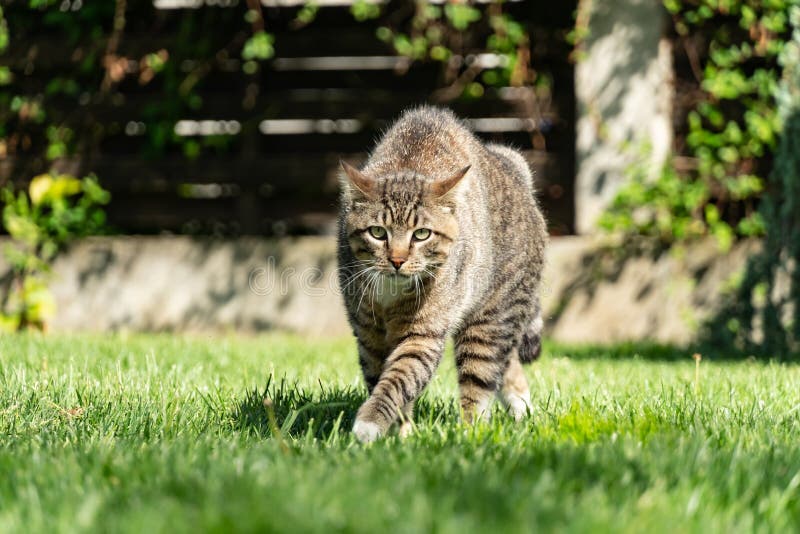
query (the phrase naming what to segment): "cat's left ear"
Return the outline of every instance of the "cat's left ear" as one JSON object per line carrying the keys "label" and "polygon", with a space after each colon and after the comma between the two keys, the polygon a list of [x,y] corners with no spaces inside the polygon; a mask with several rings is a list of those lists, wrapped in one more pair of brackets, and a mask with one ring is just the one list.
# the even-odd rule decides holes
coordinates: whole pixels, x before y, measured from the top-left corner
{"label": "cat's left ear", "polygon": [[469,165],[447,178],[434,181],[431,185],[431,191],[434,196],[439,197],[443,196],[449,192],[460,182],[470,169],[472,165]]}
{"label": "cat's left ear", "polygon": [[349,183],[354,189],[364,195],[365,197],[370,198],[373,196],[375,188],[375,181],[357,169],[342,160],[340,164],[346,175]]}

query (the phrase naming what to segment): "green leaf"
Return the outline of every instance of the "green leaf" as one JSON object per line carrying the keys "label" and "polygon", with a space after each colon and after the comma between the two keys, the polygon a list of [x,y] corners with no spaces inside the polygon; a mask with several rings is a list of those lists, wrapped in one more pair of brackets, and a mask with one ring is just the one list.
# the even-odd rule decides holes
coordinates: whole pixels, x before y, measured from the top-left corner
{"label": "green leaf", "polygon": [[467,29],[472,23],[481,19],[481,12],[476,8],[466,4],[454,4],[448,3],[445,7],[445,15],[455,29],[463,31]]}
{"label": "green leaf", "polygon": [[355,0],[350,8],[351,15],[359,22],[363,22],[369,20],[379,17],[381,12],[381,6],[374,2],[369,2],[365,0]]}
{"label": "green leaf", "polygon": [[259,31],[254,34],[246,41],[242,51],[242,58],[248,61],[253,60],[265,60],[271,58],[274,54],[274,36],[263,31]]}

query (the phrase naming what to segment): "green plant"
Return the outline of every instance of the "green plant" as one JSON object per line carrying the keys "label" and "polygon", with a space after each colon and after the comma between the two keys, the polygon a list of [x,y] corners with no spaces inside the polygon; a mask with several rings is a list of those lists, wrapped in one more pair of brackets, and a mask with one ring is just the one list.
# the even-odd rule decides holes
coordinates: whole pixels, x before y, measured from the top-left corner
{"label": "green plant", "polygon": [[[227,105],[252,119],[241,121],[242,134],[257,131],[263,70],[276,53],[276,28],[270,27],[274,20],[258,0],[246,0],[234,6],[187,9],[177,18],[157,14],[153,2],[77,2],[49,0],[26,0],[0,7],[0,53],[6,52],[10,43],[63,43],[53,58],[12,49],[9,63],[0,67],[0,153],[14,160],[10,178],[19,183],[54,161],[92,155],[103,142],[132,127],[143,155],[157,158],[169,153],[182,153],[186,159],[196,159],[205,152],[223,152],[236,144],[236,135],[200,136],[176,132],[178,120],[217,113],[214,103],[204,102],[202,87],[214,78],[244,76],[241,94],[232,93]],[[472,1],[441,6],[420,0],[387,15],[379,4],[358,0],[351,5],[351,16],[359,22],[381,19],[377,37],[387,42],[396,53],[415,61],[436,61],[442,66],[442,91],[434,96],[440,101],[481,97],[486,87],[509,85],[525,87],[537,84],[546,92],[549,78],[534,71],[530,66],[529,37],[526,28],[507,13],[501,1],[483,7]],[[129,105],[131,86],[157,92],[159,97],[147,100],[138,111],[132,126],[119,119],[108,120],[109,113]],[[297,32],[314,23],[320,6],[310,0],[287,26]],[[140,38],[127,39],[128,33],[140,36],[150,31],[162,31],[163,18],[171,18],[170,29],[151,44]],[[42,72],[50,68],[53,74],[45,85],[41,82]],[[449,61],[457,54],[460,61]]]}
{"label": "green plant", "polygon": [[33,327],[42,329],[55,310],[55,305],[46,283],[51,272],[50,266],[57,253],[73,239],[86,235],[99,233],[105,226],[105,213],[99,206],[108,203],[110,196],[92,176],[80,180],[67,175],[44,174],[36,177],[31,181],[27,194],[24,190],[16,192],[10,186],[0,191],[0,197],[3,201],[2,222],[12,241],[3,248],[3,254],[11,270],[6,274],[3,291],[0,295],[0,330],[11,331]]}
{"label": "green plant", "polygon": [[[782,122],[776,110],[776,90],[781,74],[778,56],[789,37],[788,11],[798,0],[773,0],[762,2],[703,0],[664,0],[664,4],[671,15],[676,36],[675,45],[684,50],[699,89],[686,115],[686,130],[677,132],[683,143],[679,143],[680,171],[672,159],[656,179],[643,179],[639,171],[632,172],[631,183],[620,190],[602,224],[606,230],[652,236],[669,243],[704,235],[714,235],[724,249],[737,237],[763,235],[767,228],[757,206],[765,191],[765,178],[769,173]],[[639,224],[635,217],[625,216],[643,207],[652,213]]]}
{"label": "green plant", "polygon": [[[483,96],[486,87],[508,86],[529,86],[538,81],[546,83],[545,79],[537,80],[536,72],[530,66],[530,38],[527,29],[510,14],[503,11],[502,2],[492,2],[485,12],[470,3],[448,3],[443,7],[424,0],[417,0],[413,17],[407,25],[400,27],[381,26],[376,33],[378,38],[392,45],[396,53],[413,61],[431,61],[441,63],[444,67],[445,78],[450,85],[438,93],[441,100],[451,100],[459,97],[476,98]],[[488,34],[481,50],[475,51],[475,44],[465,40],[465,32],[476,27],[481,28],[480,32]],[[352,9],[357,19],[361,20],[357,14],[364,11],[357,2]],[[376,7],[366,18],[377,18],[381,13]],[[475,52],[491,54],[482,60]]]}
{"label": "green plant", "polygon": [[[649,150],[643,150],[626,170],[626,184],[618,191],[607,210],[599,217],[598,224],[604,231],[655,239],[664,246],[704,236],[714,236],[720,250],[727,251],[731,246],[737,234],[751,236],[763,234],[764,222],[761,214],[757,212],[739,222],[735,228],[722,218],[718,205],[712,202],[711,194],[706,182],[699,180],[688,180],[677,171],[671,161],[667,162],[654,178],[651,174]],[[761,187],[759,183],[749,183],[749,187]],[[740,184],[740,188],[748,187],[747,184]]]}
{"label": "green plant", "polygon": [[784,124],[779,146],[775,156],[775,164],[768,181],[768,192],[761,206],[768,229],[762,251],[751,258],[738,289],[734,292],[726,308],[708,326],[706,335],[719,345],[729,344],[754,352],[775,354],[788,358],[800,354],[800,6],[794,6],[790,12],[793,39],[782,49],[780,60],[783,70],[782,80],[776,98],[779,106],[776,112]]}

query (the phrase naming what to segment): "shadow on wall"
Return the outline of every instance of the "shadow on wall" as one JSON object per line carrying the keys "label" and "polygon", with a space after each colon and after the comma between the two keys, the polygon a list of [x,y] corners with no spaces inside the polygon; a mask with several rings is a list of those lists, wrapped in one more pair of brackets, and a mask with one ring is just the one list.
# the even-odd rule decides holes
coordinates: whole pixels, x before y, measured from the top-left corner
{"label": "shadow on wall", "polygon": [[[163,236],[94,238],[79,242],[57,260],[54,270],[57,275],[51,286],[59,310],[50,327],[58,331],[117,331],[256,332],[272,329],[288,330],[308,336],[350,334],[336,279],[335,247],[332,238],[312,237],[278,240],[247,238],[226,241]],[[756,241],[739,242],[727,254],[720,254],[714,241],[700,242],[672,251],[601,246],[592,238],[570,237],[551,240],[542,294],[547,337],[565,344],[612,343],[634,341],[690,347],[709,319],[726,317],[719,309],[734,292],[750,257],[758,253],[761,244]]]}
{"label": "shadow on wall", "polygon": [[[800,308],[792,304],[800,301],[800,276],[796,269],[786,270],[785,253],[768,251],[776,242],[762,243],[753,240],[737,244],[729,253],[719,254],[714,243],[695,244],[684,249],[648,248],[599,248],[576,259],[580,266],[558,292],[559,301],[552,306],[546,331],[562,342],[546,344],[546,352],[556,356],[584,359],[596,358],[599,353],[610,359],[640,358],[645,360],[686,361],[696,354],[718,360],[763,359],[793,360],[797,356],[798,344],[797,316],[792,317]],[[592,321],[591,336],[584,336],[581,317]]]}
{"label": "shadow on wall", "polygon": [[[255,331],[276,328],[320,334],[346,332],[346,320],[338,298],[326,297],[336,288],[335,271],[335,251],[330,238],[313,238],[274,240],[251,238],[220,240],[184,237],[118,237],[88,239],[75,245],[57,261],[54,270],[58,275],[51,287],[58,303],[58,313],[51,326],[57,330],[218,331],[222,330]],[[308,315],[312,310],[315,321],[309,321]]]}
{"label": "shadow on wall", "polygon": [[552,242],[548,268],[545,274],[543,300],[547,321],[546,332],[549,337],[564,343],[617,343],[629,341],[640,341],[689,347],[697,338],[697,334],[705,321],[716,313],[725,293],[729,291],[746,264],[747,258],[760,246],[757,241],[741,242],[724,254],[720,253],[714,241],[708,240],[672,250],[628,242],[616,245],[590,243],[588,239],[575,238]]}
{"label": "shadow on wall", "polygon": [[[94,238],[77,243],[57,260],[54,270],[57,275],[51,286],[59,310],[50,327],[62,331],[118,331],[256,332],[274,328],[310,335],[350,335],[336,277],[335,244],[331,238],[316,237],[276,240],[253,238],[218,240],[163,236]],[[565,343],[613,343],[635,341],[689,345],[694,339],[702,322],[717,312],[722,297],[760,243],[743,241],[721,256],[713,242],[698,243],[686,248],[683,253],[601,246],[593,238],[569,237],[550,241],[542,295],[547,337]]]}

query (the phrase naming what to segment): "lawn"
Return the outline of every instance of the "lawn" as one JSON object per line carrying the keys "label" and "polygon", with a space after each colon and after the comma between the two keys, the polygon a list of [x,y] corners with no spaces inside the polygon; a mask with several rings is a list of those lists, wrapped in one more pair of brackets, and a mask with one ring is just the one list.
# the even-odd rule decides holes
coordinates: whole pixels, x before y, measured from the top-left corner
{"label": "lawn", "polygon": [[536,411],[519,426],[500,412],[489,425],[467,428],[457,423],[454,369],[448,359],[417,408],[417,433],[403,441],[394,436],[367,447],[357,444],[348,432],[354,413],[364,396],[351,340],[310,340],[276,334],[259,338],[151,336],[43,336],[0,337],[0,532],[84,531],[179,532],[198,531],[399,532],[529,532],[534,529],[581,531],[789,531],[800,527],[800,367],[756,362],[701,361],[698,374],[690,354],[650,347],[571,348],[547,345],[543,358],[528,369]]}

